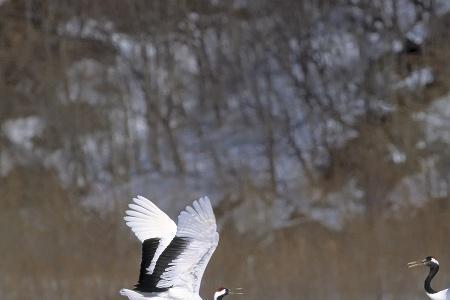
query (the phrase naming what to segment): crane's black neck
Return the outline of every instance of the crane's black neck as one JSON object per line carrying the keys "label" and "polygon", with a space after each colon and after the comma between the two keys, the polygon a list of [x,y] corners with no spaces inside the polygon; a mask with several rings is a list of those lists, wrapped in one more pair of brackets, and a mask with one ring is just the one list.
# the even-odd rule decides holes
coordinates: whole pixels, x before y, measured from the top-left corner
{"label": "crane's black neck", "polygon": [[439,270],[439,265],[431,265],[430,267],[430,271],[428,275],[425,280],[424,285],[425,291],[430,294],[433,294],[437,292],[431,287],[431,281],[437,273]]}

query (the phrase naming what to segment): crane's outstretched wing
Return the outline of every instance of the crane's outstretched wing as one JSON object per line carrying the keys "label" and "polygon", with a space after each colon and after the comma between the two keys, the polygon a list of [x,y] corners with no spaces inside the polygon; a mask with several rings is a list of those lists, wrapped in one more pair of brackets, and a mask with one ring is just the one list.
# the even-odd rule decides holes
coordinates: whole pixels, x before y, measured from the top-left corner
{"label": "crane's outstretched wing", "polygon": [[149,200],[141,196],[137,196],[128,206],[130,208],[126,212],[124,219],[136,236],[142,243],[142,259],[140,268],[140,272],[138,284],[135,286],[138,288],[143,286],[150,276],[153,271],[157,261],[160,256],[170,243],[175,236],[177,230],[177,226],[168,216]]}
{"label": "crane's outstretched wing", "polygon": [[173,245],[169,245],[161,255],[158,261],[153,275],[157,281],[156,287],[162,289],[172,287],[180,287],[185,288],[195,293],[199,292],[202,277],[205,269],[210,259],[218,244],[219,238],[215,218],[210,201],[207,197],[202,197],[198,201],[194,201],[192,207],[188,206],[182,211],[178,217],[178,227],[176,235],[173,241]]}

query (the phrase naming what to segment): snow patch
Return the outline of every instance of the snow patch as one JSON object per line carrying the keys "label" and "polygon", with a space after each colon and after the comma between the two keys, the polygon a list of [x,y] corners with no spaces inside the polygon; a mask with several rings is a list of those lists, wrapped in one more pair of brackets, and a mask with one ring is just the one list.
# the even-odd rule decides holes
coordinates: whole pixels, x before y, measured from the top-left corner
{"label": "snow patch", "polygon": [[388,149],[389,149],[391,155],[391,159],[394,163],[399,164],[404,163],[406,160],[406,154],[398,149],[397,147],[391,144],[392,145],[388,145]]}
{"label": "snow patch", "polygon": [[400,89],[405,88],[403,89],[414,90],[420,88],[432,83],[434,80],[434,76],[431,68],[427,67],[412,72],[410,75],[396,84],[395,87]]}
{"label": "snow patch", "polygon": [[415,119],[421,121],[425,123],[424,130],[424,136],[426,140],[421,142],[421,146],[423,147],[432,143],[437,142],[441,142],[445,143],[450,144],[450,93],[436,100],[435,100],[425,112],[420,112],[415,115]]}
{"label": "snow patch", "polygon": [[416,24],[408,33],[407,31],[406,37],[415,43],[420,45],[421,44],[423,43],[427,35],[427,29],[424,24],[423,22]]}
{"label": "snow patch", "polygon": [[44,121],[40,117],[34,116],[27,117],[10,120],[5,121],[2,126],[2,130],[6,137],[13,143],[21,146],[31,151],[33,144],[32,140],[41,134],[44,128]]}

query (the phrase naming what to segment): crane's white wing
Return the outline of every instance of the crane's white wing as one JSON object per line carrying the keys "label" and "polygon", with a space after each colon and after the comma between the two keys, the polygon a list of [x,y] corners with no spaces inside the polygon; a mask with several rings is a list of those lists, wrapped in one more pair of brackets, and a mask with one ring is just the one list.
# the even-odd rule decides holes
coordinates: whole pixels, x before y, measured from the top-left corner
{"label": "crane's white wing", "polygon": [[215,218],[210,201],[207,197],[201,197],[198,201],[194,201],[192,207],[188,206],[182,211],[178,217],[178,228],[175,239],[180,239],[186,241],[182,251],[175,259],[170,262],[165,270],[161,275],[157,286],[158,288],[179,287],[185,288],[195,293],[199,292],[202,277],[205,269],[210,259],[218,244],[219,238]]}
{"label": "crane's white wing", "polygon": [[[142,257],[144,265],[150,263],[144,267],[147,269],[148,274],[151,274],[160,255],[169,244],[176,234],[177,228],[176,224],[168,216],[149,200],[141,196],[137,196],[136,198],[133,198],[133,202],[128,205],[129,209],[126,212],[124,219],[136,236],[143,244],[143,246],[150,247],[150,243],[143,243],[148,240],[152,239],[158,243],[156,249],[149,251],[143,247],[143,255],[152,257]],[[143,266],[141,263],[141,273]]]}

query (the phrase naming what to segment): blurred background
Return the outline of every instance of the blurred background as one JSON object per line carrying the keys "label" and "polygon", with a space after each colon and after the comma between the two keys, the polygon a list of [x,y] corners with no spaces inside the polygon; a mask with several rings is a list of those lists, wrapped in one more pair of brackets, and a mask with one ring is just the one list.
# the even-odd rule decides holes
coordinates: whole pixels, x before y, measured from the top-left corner
{"label": "blurred background", "polygon": [[213,200],[222,238],[203,280],[202,295],[210,299],[217,286],[244,287],[247,295],[237,299],[424,299],[423,283],[427,270],[407,270],[406,262],[433,254],[441,261],[441,271],[433,284],[436,290],[450,285],[450,2],[446,0],[317,0],[255,1],[179,0],[175,1],[116,0],[0,0],[0,299],[121,299],[118,290],[136,284],[140,259],[140,244],[122,221],[126,205],[137,193],[149,198],[175,218],[183,207],[205,193]]}

